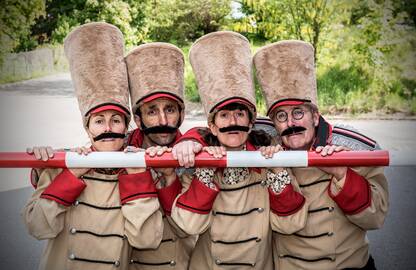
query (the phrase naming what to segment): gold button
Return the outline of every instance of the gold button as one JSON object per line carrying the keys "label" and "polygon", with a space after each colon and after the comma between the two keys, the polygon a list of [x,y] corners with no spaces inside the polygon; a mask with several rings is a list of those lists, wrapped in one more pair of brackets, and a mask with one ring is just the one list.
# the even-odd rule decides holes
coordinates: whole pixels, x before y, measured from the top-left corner
{"label": "gold button", "polygon": [[215,262],[218,266],[219,265],[221,264],[221,261],[218,259],[216,259]]}
{"label": "gold button", "polygon": [[170,264],[170,266],[175,266],[176,264],[176,262],[175,261],[171,261]]}
{"label": "gold button", "polygon": [[121,266],[120,265],[120,260],[119,262],[118,260],[114,262],[114,265],[117,267]]}
{"label": "gold button", "polygon": [[265,210],[263,208],[259,208],[256,210],[260,213],[261,213]]}
{"label": "gold button", "polygon": [[71,260],[74,260],[75,259],[75,255],[71,253],[69,256],[70,261]]}
{"label": "gold button", "polygon": [[75,228],[71,228],[70,231],[71,234],[75,234],[77,232]]}

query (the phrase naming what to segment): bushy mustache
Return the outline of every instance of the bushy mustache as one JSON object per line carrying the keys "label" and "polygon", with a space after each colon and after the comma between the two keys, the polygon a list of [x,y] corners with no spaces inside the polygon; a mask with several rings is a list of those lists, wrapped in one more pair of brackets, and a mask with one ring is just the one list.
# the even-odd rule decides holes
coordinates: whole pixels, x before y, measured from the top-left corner
{"label": "bushy mustache", "polygon": [[122,133],[106,132],[105,133],[101,133],[101,134],[93,138],[94,141],[98,141],[103,139],[107,139],[110,138],[115,139],[119,138],[124,139],[126,135]]}
{"label": "bushy mustache", "polygon": [[220,128],[219,129],[220,132],[222,133],[234,131],[240,131],[247,132],[249,131],[249,127],[245,126],[235,125],[231,125],[231,126]]}
{"label": "bushy mustache", "polygon": [[165,126],[159,125],[161,126],[156,126],[150,127],[143,129],[144,134],[146,135],[151,134],[168,133],[174,133],[179,129],[176,127],[169,126]]}
{"label": "bushy mustache", "polygon": [[281,136],[285,136],[290,135],[292,134],[301,132],[306,130],[306,128],[301,126],[292,126],[294,127],[290,127],[284,130],[281,134]]}

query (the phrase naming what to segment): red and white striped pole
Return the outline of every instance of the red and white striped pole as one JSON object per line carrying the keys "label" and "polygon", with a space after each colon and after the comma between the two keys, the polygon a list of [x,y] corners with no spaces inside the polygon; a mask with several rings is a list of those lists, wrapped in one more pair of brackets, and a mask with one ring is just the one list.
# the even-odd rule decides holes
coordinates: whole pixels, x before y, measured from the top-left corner
{"label": "red and white striped pole", "polygon": [[[407,152],[380,151],[346,151],[335,153],[329,156],[323,157],[315,152],[301,151],[283,151],[276,154],[271,159],[265,159],[259,151],[230,151],[222,158],[218,159],[205,152],[198,154],[195,158],[195,167],[307,167],[330,166],[416,166],[416,157],[413,153]],[[34,155],[30,155],[23,152],[0,152],[0,168],[114,168],[139,167],[179,167],[178,161],[173,158],[171,153],[165,153],[161,156],[151,157],[142,152],[135,153],[113,152],[93,152],[86,156],[78,154],[74,152],[59,152],[55,153],[53,158],[47,161],[37,160]]]}

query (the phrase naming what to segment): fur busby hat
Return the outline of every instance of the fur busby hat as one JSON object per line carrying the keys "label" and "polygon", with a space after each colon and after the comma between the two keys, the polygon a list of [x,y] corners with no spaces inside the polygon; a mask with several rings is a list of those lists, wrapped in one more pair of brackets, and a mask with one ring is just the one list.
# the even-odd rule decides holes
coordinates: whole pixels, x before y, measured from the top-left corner
{"label": "fur busby hat", "polygon": [[190,62],[194,71],[202,104],[208,119],[208,123],[212,121],[215,114],[220,108],[231,103],[240,103],[246,105],[252,114],[253,122],[256,117],[256,111],[255,106],[256,102],[252,70],[252,59],[249,41],[243,36],[237,33],[229,31],[220,31],[205,35],[197,40],[192,46],[189,53]]}
{"label": "fur busby hat", "polygon": [[116,27],[110,24],[102,22],[93,22],[81,26],[72,31],[66,38],[64,42],[64,50],[69,62],[70,71],[83,120],[85,128],[92,112],[102,111],[106,109],[112,109],[117,110],[125,114],[127,123],[130,121],[129,98],[127,71],[123,56],[124,52],[124,40],[121,31]]}
{"label": "fur busby hat", "polygon": [[264,94],[268,110],[266,115],[269,115],[276,107],[286,105],[299,105],[304,103],[308,103],[317,106],[317,90],[314,60],[314,49],[312,45],[306,42],[294,40],[275,42],[262,48],[255,54],[253,59],[256,70],[256,75]]}
{"label": "fur busby hat", "polygon": [[125,58],[127,66],[130,86],[132,109],[134,114],[141,105],[154,99],[163,97],[172,99],[178,102],[182,110],[181,117],[183,122],[184,112],[183,92],[184,90],[184,57],[182,51],[177,47],[169,43],[156,42],[141,45],[130,52]]}

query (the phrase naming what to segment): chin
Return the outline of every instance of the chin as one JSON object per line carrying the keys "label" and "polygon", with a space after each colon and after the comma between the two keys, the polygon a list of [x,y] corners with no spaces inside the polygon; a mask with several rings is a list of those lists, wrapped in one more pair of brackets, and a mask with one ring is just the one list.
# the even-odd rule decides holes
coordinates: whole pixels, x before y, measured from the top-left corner
{"label": "chin", "polygon": [[123,143],[117,142],[98,142],[94,144],[93,143],[93,147],[98,151],[107,151],[105,152],[114,151],[120,151],[123,146]]}

